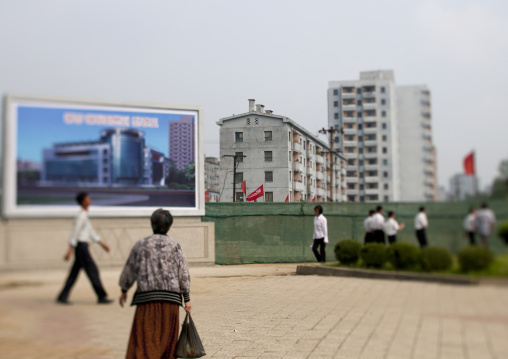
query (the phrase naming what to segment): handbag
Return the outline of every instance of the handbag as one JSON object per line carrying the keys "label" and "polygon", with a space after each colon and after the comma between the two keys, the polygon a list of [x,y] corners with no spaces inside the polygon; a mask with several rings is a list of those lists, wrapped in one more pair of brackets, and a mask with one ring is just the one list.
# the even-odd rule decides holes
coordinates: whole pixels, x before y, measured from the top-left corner
{"label": "handbag", "polygon": [[183,323],[181,332],[177,343],[175,355],[178,358],[199,358],[206,355],[203,345],[197,332],[196,328],[192,319],[189,313],[187,313]]}

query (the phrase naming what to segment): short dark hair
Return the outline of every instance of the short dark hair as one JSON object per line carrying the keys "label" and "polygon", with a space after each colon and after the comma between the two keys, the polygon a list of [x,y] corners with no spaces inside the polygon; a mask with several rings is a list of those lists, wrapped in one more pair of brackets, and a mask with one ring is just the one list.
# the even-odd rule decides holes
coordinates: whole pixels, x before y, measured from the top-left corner
{"label": "short dark hair", "polygon": [[88,198],[88,193],[86,192],[79,192],[76,196],[75,198],[78,204],[81,205],[82,205],[82,203],[87,196]]}
{"label": "short dark hair", "polygon": [[161,234],[166,235],[169,230],[173,222],[173,218],[170,212],[161,208],[159,208],[152,213],[151,219],[151,223],[152,229],[154,234]]}
{"label": "short dark hair", "polygon": [[376,211],[379,212],[381,210],[383,210],[383,207],[381,206],[377,206]]}
{"label": "short dark hair", "polygon": [[394,212],[393,211],[389,211],[388,213],[388,217],[390,217],[394,215]]}
{"label": "short dark hair", "polygon": [[487,203],[483,202],[485,203],[482,203],[481,208],[486,209],[484,208],[488,208],[488,207]]}
{"label": "short dark hair", "polygon": [[372,209],[370,210],[369,211],[369,216],[374,214],[376,212]]}
{"label": "short dark hair", "polygon": [[316,205],[318,206],[315,206],[314,210],[318,210],[320,215],[321,214],[323,213],[323,209],[321,205]]}
{"label": "short dark hair", "polygon": [[419,210],[420,212],[425,211],[425,207],[421,206],[420,208],[419,206]]}

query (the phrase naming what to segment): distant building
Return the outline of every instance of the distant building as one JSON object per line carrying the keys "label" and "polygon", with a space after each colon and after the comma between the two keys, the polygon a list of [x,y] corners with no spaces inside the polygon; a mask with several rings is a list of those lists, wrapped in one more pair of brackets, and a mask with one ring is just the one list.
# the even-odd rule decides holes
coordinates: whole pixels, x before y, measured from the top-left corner
{"label": "distant building", "polygon": [[178,121],[169,122],[169,157],[174,163],[179,170],[183,170],[190,164],[195,162],[195,130],[194,117],[182,115]]}
{"label": "distant building", "polygon": [[60,185],[65,184],[78,185],[82,184],[99,186],[130,185],[164,186],[165,178],[169,175],[170,161],[160,152],[145,145],[144,133],[138,130],[122,128],[102,130],[100,140],[93,142],[79,142],[55,144],[52,148],[43,150],[43,159],[41,181],[43,185]]}
{"label": "distant building", "polygon": [[[249,112],[220,119],[217,123],[220,127],[220,144],[221,166],[225,170],[220,172],[221,202],[232,202],[234,194],[237,201],[244,201],[244,194],[241,189],[242,182],[246,181],[247,195],[263,185],[265,202],[304,201],[324,202],[329,201],[341,202],[346,200],[346,192],[344,176],[344,157],[335,153],[331,155],[329,146],[305,129],[287,117],[273,114],[272,111],[265,111],[263,105],[255,105],[254,100],[249,100]],[[247,156],[239,161],[236,174],[236,190],[233,195],[233,159],[223,155],[236,155]]]}
{"label": "distant building", "polygon": [[460,173],[453,176],[450,180],[450,185],[449,198],[452,200],[458,201],[467,199],[469,197],[475,197],[478,193],[478,189],[480,186],[478,177],[474,175],[468,175]]}
{"label": "distant building", "polygon": [[219,182],[219,174],[220,162],[218,158],[212,157],[205,157],[204,167],[205,173],[205,189],[214,192],[219,192],[220,185]]}
{"label": "distant building", "polygon": [[428,201],[437,200],[438,190],[436,175],[436,154],[432,139],[430,91],[424,86],[396,86],[393,71],[360,72],[360,79],[347,81],[330,81],[328,92],[328,122],[330,126],[344,129],[344,134],[335,136],[335,144],[340,147],[346,159],[346,179],[348,191],[348,200],[358,202],[395,201]]}

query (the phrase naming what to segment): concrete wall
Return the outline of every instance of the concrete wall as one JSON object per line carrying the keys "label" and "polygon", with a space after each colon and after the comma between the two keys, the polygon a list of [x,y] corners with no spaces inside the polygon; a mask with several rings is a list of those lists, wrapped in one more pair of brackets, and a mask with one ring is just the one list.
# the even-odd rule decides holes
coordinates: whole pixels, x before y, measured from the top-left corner
{"label": "concrete wall", "polygon": [[[68,240],[73,224],[73,219],[1,219],[0,224],[0,270],[57,268],[70,266],[62,259],[68,245]],[[110,246],[111,250],[109,254],[104,251],[97,245],[91,245],[91,252],[99,265],[114,266],[120,266],[124,264],[133,245],[136,241],[152,233],[149,218],[91,218],[92,225],[103,241]],[[211,265],[215,263],[215,236],[213,223],[201,222],[201,217],[176,217],[169,233],[170,237],[180,242],[190,265]]]}

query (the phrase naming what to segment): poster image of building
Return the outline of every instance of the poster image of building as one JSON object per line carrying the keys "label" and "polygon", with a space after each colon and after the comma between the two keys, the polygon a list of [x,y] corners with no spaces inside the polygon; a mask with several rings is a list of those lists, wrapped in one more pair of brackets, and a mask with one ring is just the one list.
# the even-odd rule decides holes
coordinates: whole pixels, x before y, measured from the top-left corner
{"label": "poster image of building", "polygon": [[[178,108],[159,106],[134,106],[70,101],[8,98],[7,128],[4,135],[5,157],[3,211],[21,214],[39,210],[43,208],[58,213],[65,206],[75,206],[74,197],[77,192],[85,191],[91,194],[93,204],[108,212],[121,210],[136,214],[135,207],[144,213],[155,207],[181,208],[187,214],[188,210],[203,211],[200,191],[202,179],[198,172],[204,161],[196,155],[199,151],[199,108]],[[185,138],[172,136],[172,129],[179,132],[185,131]],[[9,163],[14,163],[15,168],[9,169]]]}

